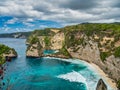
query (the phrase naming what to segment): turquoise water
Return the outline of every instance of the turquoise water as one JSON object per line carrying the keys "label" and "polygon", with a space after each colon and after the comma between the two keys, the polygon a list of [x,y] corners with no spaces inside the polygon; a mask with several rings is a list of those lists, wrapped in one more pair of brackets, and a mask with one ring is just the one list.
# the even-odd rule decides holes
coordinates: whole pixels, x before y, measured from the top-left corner
{"label": "turquoise water", "polygon": [[43,53],[44,55],[53,54],[57,52],[56,50],[44,50]]}
{"label": "turquoise water", "polygon": [[25,39],[20,39],[4,38],[0,38],[0,43],[2,43],[14,48],[17,52],[19,56],[11,62],[9,63],[7,63],[6,68],[7,70],[5,74],[4,81],[4,82],[8,82],[9,79],[10,81],[10,82],[4,86],[3,90],[5,90],[8,85],[10,88],[10,90],[88,90],[95,90],[96,84],[100,77],[84,62],[79,60],[68,59],[52,58],[48,57],[40,58],[26,58],[25,53],[26,47],[25,43]]}

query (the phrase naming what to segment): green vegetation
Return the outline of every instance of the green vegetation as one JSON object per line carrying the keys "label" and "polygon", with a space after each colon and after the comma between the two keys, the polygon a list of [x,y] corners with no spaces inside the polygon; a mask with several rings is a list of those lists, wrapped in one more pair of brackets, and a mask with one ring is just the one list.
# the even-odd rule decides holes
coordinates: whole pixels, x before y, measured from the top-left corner
{"label": "green vegetation", "polygon": [[38,30],[32,31],[34,32],[30,35],[42,36],[50,36],[56,34],[49,29],[51,28],[47,28],[43,30]]}
{"label": "green vegetation", "polygon": [[35,44],[40,41],[39,40],[37,37],[37,36],[32,36],[30,39],[30,44]]}
{"label": "green vegetation", "polygon": [[68,57],[72,57],[71,56],[65,47],[64,45],[61,50],[60,48],[60,51],[59,52],[64,55]]}
{"label": "green vegetation", "polygon": [[[100,50],[100,56],[102,61],[103,61],[108,57],[113,54],[116,56],[114,57],[120,57],[120,53],[119,55],[120,49],[115,47],[115,42],[119,41],[120,39],[120,23],[108,23],[110,24],[106,23],[85,23],[76,25],[68,26],[65,27],[58,30],[61,30],[61,32],[64,32],[65,36],[65,41],[63,46],[64,46],[61,50],[61,52],[65,54],[66,55],[68,54],[65,48],[64,47],[68,48],[72,47],[74,50],[72,51],[76,52],[79,48],[75,48],[79,45],[83,45],[81,46],[85,47],[88,41],[91,40],[95,42],[98,42],[98,47]],[[51,45],[50,38],[50,37],[54,36],[55,33],[49,28],[48,28],[44,30],[36,30],[32,33],[28,40],[31,41],[32,44],[38,42],[38,39],[36,37],[40,36],[44,36],[45,37],[44,40],[45,44],[47,47]],[[114,41],[109,40],[111,39],[106,40],[102,39],[105,37],[110,38],[114,38]],[[95,35],[99,38],[96,39],[95,37],[94,39]],[[35,36],[34,38],[32,37],[31,36]],[[103,42],[103,44],[100,43]]]}
{"label": "green vegetation", "polygon": [[5,62],[5,57],[4,59],[3,55],[0,55],[0,65],[4,64]]}
{"label": "green vegetation", "polygon": [[116,48],[115,49],[114,56],[116,57],[120,57],[120,46]]}
{"label": "green vegetation", "polygon": [[4,63],[5,61],[5,56],[4,58],[3,54],[10,54],[12,50],[13,54],[17,55],[16,51],[12,48],[9,47],[2,44],[0,44],[0,65]]}
{"label": "green vegetation", "polygon": [[51,45],[50,38],[49,36],[45,36],[44,40],[45,44],[47,47]]}
{"label": "green vegetation", "polygon": [[0,55],[4,53],[7,54],[9,54],[11,49],[12,48],[10,48],[7,46],[0,44]]}
{"label": "green vegetation", "polygon": [[[120,57],[120,49],[119,47],[117,48],[114,46],[116,41],[120,40],[120,23],[108,23],[110,24],[104,23],[82,23],[84,24],[80,24],[71,26],[66,26],[66,27],[61,29],[65,34],[65,43],[67,47],[67,48],[74,47],[75,47],[79,45],[85,46],[86,45],[86,41],[93,40],[91,41],[98,42],[99,49],[102,48],[106,49],[104,50],[106,51],[101,51],[100,49],[100,56],[102,61],[103,61],[108,57],[113,54],[116,56],[114,57]],[[114,41],[111,41],[110,39],[103,41],[104,36],[105,37],[112,38],[114,38]],[[94,38],[94,35],[96,35],[100,38],[96,39]],[[75,49],[74,51],[78,50],[78,48],[72,48]],[[106,43],[101,44],[100,42],[102,42],[102,41]]]}
{"label": "green vegetation", "polygon": [[109,56],[108,52],[100,52],[100,56],[102,61],[105,61],[108,56]]}
{"label": "green vegetation", "polygon": [[120,78],[117,82],[117,86],[120,90]]}
{"label": "green vegetation", "polygon": [[16,33],[10,33],[4,34],[0,34],[0,37],[5,38],[3,37],[7,38],[5,37],[10,38],[14,38],[14,35],[22,35],[26,37],[30,37],[28,36],[33,32],[18,32]]}

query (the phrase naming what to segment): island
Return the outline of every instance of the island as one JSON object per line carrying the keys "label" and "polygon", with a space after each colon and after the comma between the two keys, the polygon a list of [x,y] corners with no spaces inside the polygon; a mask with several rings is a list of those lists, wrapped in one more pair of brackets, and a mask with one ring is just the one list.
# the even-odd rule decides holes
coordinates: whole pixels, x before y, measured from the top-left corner
{"label": "island", "polygon": [[[112,79],[116,82],[118,88],[120,88],[120,23],[112,23],[108,24],[104,23],[84,23],[82,24],[67,26],[63,28],[48,28],[44,30],[36,30],[33,32],[31,34],[27,39],[26,44],[27,44],[26,57],[41,57],[48,56],[52,57],[69,58],[75,58],[87,61],[87,62],[96,64],[98,66]],[[46,54],[45,52],[51,52]]]}

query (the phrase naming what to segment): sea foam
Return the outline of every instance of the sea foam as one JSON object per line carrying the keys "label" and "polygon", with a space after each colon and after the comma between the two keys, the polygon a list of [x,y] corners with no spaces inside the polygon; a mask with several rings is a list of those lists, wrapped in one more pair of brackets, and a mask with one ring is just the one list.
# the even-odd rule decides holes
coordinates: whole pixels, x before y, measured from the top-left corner
{"label": "sea foam", "polygon": [[71,82],[75,82],[84,83],[86,86],[87,88],[87,83],[85,78],[79,73],[75,71],[72,71],[72,72],[65,74],[58,75],[57,78],[66,79],[64,80],[69,80]]}

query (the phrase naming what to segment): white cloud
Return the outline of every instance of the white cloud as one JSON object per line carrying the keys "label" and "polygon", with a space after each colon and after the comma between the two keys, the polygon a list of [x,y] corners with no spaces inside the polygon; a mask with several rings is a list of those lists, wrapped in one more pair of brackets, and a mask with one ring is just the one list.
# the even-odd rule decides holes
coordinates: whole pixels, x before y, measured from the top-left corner
{"label": "white cloud", "polygon": [[31,27],[36,26],[34,24],[26,22],[23,22],[23,24],[29,27]]}
{"label": "white cloud", "polygon": [[[90,22],[97,22],[99,21],[104,22],[104,20],[112,21],[120,21],[120,18],[118,18],[120,15],[120,4],[119,6],[120,0],[78,0],[57,0],[3,0],[5,1],[0,1],[0,15],[8,15],[13,16],[19,19],[24,18],[25,18],[26,22],[31,22],[35,19],[53,20],[54,21],[68,23],[73,23]],[[14,23],[14,21],[10,21],[7,23]],[[116,19],[117,17],[117,20]]]}
{"label": "white cloud", "polygon": [[6,24],[13,24],[17,22],[18,20],[18,18],[14,18],[12,19],[7,21]]}

